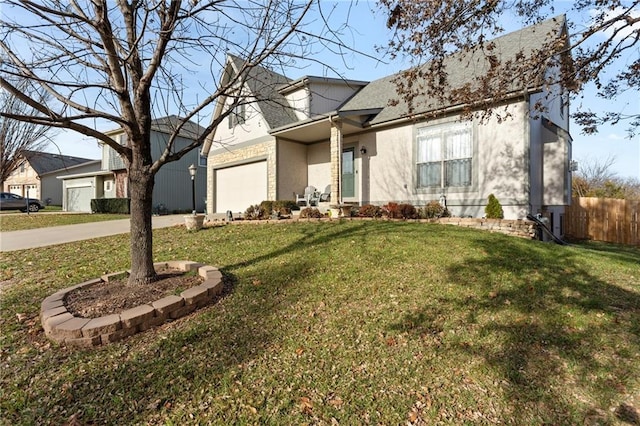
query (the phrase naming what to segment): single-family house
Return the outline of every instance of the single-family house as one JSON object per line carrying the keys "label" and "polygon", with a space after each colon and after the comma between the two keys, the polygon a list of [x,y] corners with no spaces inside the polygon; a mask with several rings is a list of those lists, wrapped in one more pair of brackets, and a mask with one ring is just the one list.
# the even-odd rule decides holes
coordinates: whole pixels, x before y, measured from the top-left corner
{"label": "single-family house", "polygon": [[[154,213],[188,212],[192,210],[192,189],[195,189],[197,211],[205,211],[206,157],[200,155],[199,150],[195,149],[176,161],[163,165],[156,175],[153,196]],[[91,199],[106,198],[129,198],[128,177],[124,162],[113,148],[101,143],[102,151],[101,167],[98,172],[81,173],[63,177],[63,211],[91,212]],[[151,152],[153,160],[159,158],[166,146],[170,135],[179,123],[179,117],[173,115],[152,120],[151,130]],[[174,143],[175,149],[178,150],[192,142],[203,130],[197,123],[187,122]],[[106,133],[121,145],[127,144],[127,134],[120,128]],[[194,184],[192,184],[189,168],[192,164],[197,167]]]}
{"label": "single-family house", "polygon": [[62,205],[62,186],[58,178],[64,176],[95,171],[100,169],[100,160],[95,160],[59,154],[29,150],[22,150],[18,166],[4,183],[3,191],[13,193],[24,197],[37,198],[47,204],[56,205]]}
{"label": "single-family house", "polygon": [[[267,69],[253,67],[247,73],[236,94],[221,100],[214,114],[214,118],[231,105],[237,105],[224,125],[219,125],[203,147],[203,153],[208,154],[207,212],[239,212],[263,200],[292,199],[310,185],[322,190],[329,185],[331,203],[373,204],[382,205],[389,202],[410,203],[418,207],[434,200],[443,201],[454,216],[482,218],[489,194],[494,194],[503,206],[505,218],[516,219],[539,213],[549,216],[554,232],[561,236],[564,210],[571,200],[569,113],[566,98],[559,87],[514,87],[512,93],[503,99],[500,107],[510,113],[511,119],[500,120],[495,117],[461,119],[462,105],[438,105],[437,100],[423,99],[411,113],[404,101],[391,102],[398,97],[393,75],[370,82],[307,76],[293,80]],[[538,48],[551,33],[559,37],[567,30],[563,16],[496,38],[493,54],[509,60],[517,51]],[[473,82],[483,70],[482,61],[486,57],[471,52],[455,53],[448,64],[449,83],[462,86]],[[234,78],[243,64],[242,59],[229,55],[222,79]],[[540,102],[546,107],[540,115],[533,109]],[[247,103],[237,104],[238,96],[246,99]],[[552,66],[546,72],[558,72]]]}

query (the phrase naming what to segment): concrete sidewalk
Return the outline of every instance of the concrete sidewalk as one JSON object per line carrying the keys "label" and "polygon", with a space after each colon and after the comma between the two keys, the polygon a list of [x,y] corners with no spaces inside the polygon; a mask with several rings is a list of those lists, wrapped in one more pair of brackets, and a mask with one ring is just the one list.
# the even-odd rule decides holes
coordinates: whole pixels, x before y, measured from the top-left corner
{"label": "concrete sidewalk", "polygon": [[[130,232],[130,219],[122,219],[120,220],[104,221],[72,225],[68,225],[46,228],[6,232],[0,232],[0,252],[12,251],[33,248],[42,247],[64,243],[126,233]],[[152,226],[154,229],[174,226],[184,224],[184,215],[170,215],[166,216],[153,216],[152,221]]]}

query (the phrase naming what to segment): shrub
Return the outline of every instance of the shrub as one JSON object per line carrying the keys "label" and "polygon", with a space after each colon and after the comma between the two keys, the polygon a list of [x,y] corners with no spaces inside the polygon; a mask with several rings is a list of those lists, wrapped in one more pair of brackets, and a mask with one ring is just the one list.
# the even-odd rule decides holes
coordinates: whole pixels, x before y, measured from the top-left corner
{"label": "shrub", "polygon": [[91,211],[94,213],[107,213],[126,214],[130,213],[130,198],[104,198],[102,199],[92,199],[90,203],[91,205]]}
{"label": "shrub", "polygon": [[307,207],[307,208],[302,209],[300,213],[300,218],[321,218],[325,216],[316,208]]}
{"label": "shrub", "polygon": [[292,210],[299,210],[299,207],[294,200],[278,200],[273,203],[273,209],[277,211],[282,215],[290,215]]}
{"label": "shrub", "polygon": [[245,210],[244,217],[247,220],[259,220],[264,218],[265,216],[265,211],[262,206],[262,204],[260,205],[252,205],[250,206]]}
{"label": "shrub", "polygon": [[414,206],[410,204],[399,204],[394,202],[390,202],[382,207],[382,214],[388,218],[397,219],[413,219],[417,218],[417,214],[416,210]]}
{"label": "shrub", "polygon": [[400,218],[399,208],[398,207],[398,203],[392,202],[390,202],[385,205],[382,206],[382,215],[389,218]]}
{"label": "shrub", "polygon": [[432,201],[428,203],[428,204],[421,208],[419,213],[421,218],[429,219],[434,218],[447,217],[451,216],[447,208],[443,206],[437,201]]}
{"label": "shrub", "polygon": [[413,205],[409,204],[398,204],[398,209],[400,213],[401,218],[408,219],[416,219],[418,216],[416,208]]}
{"label": "shrub", "polygon": [[382,216],[382,211],[380,207],[375,205],[369,204],[360,207],[357,213],[358,216],[363,217],[367,217],[378,218]]}
{"label": "shrub", "polygon": [[502,207],[500,203],[494,195],[495,194],[490,194],[488,198],[488,203],[485,209],[485,214],[486,218],[491,219],[503,219],[504,215]]}

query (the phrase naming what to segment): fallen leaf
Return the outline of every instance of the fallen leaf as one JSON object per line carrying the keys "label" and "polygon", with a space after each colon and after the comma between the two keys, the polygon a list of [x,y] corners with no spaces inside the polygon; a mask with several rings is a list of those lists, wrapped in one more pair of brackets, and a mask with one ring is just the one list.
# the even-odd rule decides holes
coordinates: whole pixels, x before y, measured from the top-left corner
{"label": "fallen leaf", "polygon": [[338,396],[335,397],[329,400],[328,404],[334,407],[339,408],[343,405],[343,399]]}
{"label": "fallen leaf", "polygon": [[307,397],[301,397],[300,400],[301,410],[303,414],[311,414],[313,408],[313,404],[311,400]]}

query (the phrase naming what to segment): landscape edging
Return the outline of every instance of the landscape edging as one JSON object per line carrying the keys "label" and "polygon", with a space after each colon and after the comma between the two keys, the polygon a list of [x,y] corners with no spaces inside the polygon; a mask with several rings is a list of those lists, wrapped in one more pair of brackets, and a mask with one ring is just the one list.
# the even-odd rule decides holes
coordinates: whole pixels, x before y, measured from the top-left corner
{"label": "landscape edging", "polygon": [[200,276],[204,279],[203,283],[185,290],[179,296],[173,295],[115,314],[111,314],[97,318],[87,318],[77,317],[66,310],[65,301],[67,294],[76,289],[108,281],[110,277],[121,277],[126,271],[106,275],[57,291],[43,300],[41,304],[40,321],[47,337],[55,342],[81,347],[91,347],[111,343],[161,324],[171,319],[177,319],[209,304],[223,291],[222,275],[218,268],[189,261],[168,261],[153,263],[156,269],[169,268],[187,272],[197,269]]}

